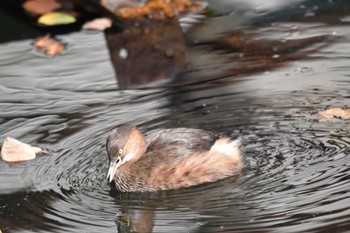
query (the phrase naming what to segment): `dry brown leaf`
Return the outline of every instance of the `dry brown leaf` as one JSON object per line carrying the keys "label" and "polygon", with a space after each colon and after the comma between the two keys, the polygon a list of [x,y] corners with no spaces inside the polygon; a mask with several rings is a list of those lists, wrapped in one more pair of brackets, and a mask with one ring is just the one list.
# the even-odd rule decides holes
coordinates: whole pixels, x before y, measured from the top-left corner
{"label": "dry brown leaf", "polygon": [[61,3],[60,3],[56,0],[28,0],[24,2],[22,6],[25,10],[29,12],[33,15],[42,15],[48,13],[49,13],[60,8],[61,8]]}
{"label": "dry brown leaf", "polygon": [[102,31],[106,29],[111,27],[112,25],[112,21],[108,18],[97,18],[93,20],[88,22],[83,25],[83,29],[88,30],[98,30]]}
{"label": "dry brown leaf", "polygon": [[48,55],[53,56],[58,54],[63,51],[64,51],[65,47],[65,45],[56,40],[52,38],[51,38],[49,34],[48,34],[43,37],[37,39],[34,43],[35,46]]}
{"label": "dry brown leaf", "polygon": [[6,138],[1,149],[1,158],[5,161],[10,162],[14,162],[30,160],[34,159],[36,157],[36,153],[47,153],[47,152],[38,147],[34,147],[28,144],[19,141],[15,139],[10,137],[6,137]]}
{"label": "dry brown leaf", "polygon": [[347,108],[343,109],[339,107],[332,107],[334,108],[330,108],[324,111],[322,111],[318,113],[321,117],[321,121],[326,121],[330,120],[334,118],[349,119],[350,119],[350,108]]}

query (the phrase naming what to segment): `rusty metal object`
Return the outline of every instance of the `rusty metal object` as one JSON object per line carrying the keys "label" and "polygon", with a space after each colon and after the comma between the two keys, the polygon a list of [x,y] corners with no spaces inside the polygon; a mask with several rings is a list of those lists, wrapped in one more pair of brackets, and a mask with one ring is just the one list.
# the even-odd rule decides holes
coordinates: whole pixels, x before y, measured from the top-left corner
{"label": "rusty metal object", "polygon": [[179,14],[195,10],[200,7],[201,0],[143,0],[139,1],[131,0],[101,0],[101,4],[113,14],[120,18],[123,22],[123,29],[109,29],[105,33],[113,64],[117,75],[119,87],[123,89],[134,87],[143,87],[158,83],[168,83],[181,74],[187,71],[187,65],[188,61],[187,50],[182,31],[177,18]]}
{"label": "rusty metal object", "polygon": [[159,21],[153,20],[143,21],[138,25],[130,25],[121,32],[113,28],[106,31],[105,35],[118,80],[119,84],[119,88],[125,89],[125,88],[146,86],[152,83],[164,83],[172,81],[175,77],[187,70],[187,52],[181,29],[176,18]]}

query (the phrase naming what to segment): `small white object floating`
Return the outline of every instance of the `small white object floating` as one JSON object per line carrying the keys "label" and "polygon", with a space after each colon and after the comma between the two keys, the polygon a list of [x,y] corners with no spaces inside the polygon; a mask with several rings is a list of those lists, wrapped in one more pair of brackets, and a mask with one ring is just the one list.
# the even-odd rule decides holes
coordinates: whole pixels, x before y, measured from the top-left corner
{"label": "small white object floating", "polygon": [[36,158],[36,153],[47,153],[47,152],[38,147],[34,147],[28,144],[21,142],[20,141],[10,137],[6,137],[1,149],[1,159],[7,162],[15,162],[31,160],[35,158]]}
{"label": "small white object floating", "polygon": [[85,30],[95,30],[102,31],[106,29],[111,27],[112,25],[112,23],[111,19],[107,18],[97,18],[84,24],[82,28]]}

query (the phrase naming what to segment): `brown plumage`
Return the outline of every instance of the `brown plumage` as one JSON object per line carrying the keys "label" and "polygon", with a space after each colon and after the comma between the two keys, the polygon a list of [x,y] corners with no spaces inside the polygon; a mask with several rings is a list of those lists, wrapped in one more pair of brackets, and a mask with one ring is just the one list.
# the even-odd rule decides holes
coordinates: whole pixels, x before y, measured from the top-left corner
{"label": "brown plumage", "polygon": [[216,181],[239,173],[242,167],[242,156],[239,147],[239,140],[232,141],[230,138],[221,138],[209,132],[200,129],[180,128],[154,130],[145,135],[140,130],[133,126],[124,124],[112,130],[107,139],[107,151],[109,155],[110,162],[110,166],[108,174],[109,181],[114,183],[116,188],[121,191],[130,192],[142,192],[174,189],[196,185],[203,183]]}

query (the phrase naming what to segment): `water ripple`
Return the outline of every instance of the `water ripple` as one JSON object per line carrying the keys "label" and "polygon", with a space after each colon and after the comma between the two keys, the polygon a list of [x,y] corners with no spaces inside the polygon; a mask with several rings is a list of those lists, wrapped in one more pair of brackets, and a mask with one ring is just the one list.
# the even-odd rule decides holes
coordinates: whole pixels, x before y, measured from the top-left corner
{"label": "water ripple", "polygon": [[[13,43],[3,47],[0,63],[1,86],[0,139],[11,136],[31,144],[40,146],[49,151],[49,155],[40,155],[34,160],[11,165],[0,160],[0,229],[4,232],[224,232],[346,232],[350,227],[350,194],[349,190],[350,168],[350,131],[348,121],[340,120],[320,122],[315,113],[329,106],[349,106],[349,87],[344,84],[348,78],[348,60],[342,58],[348,47],[347,41],[332,45],[331,52],[318,52],[321,59],[303,60],[303,64],[296,62],[287,67],[250,76],[230,77],[220,81],[170,90],[159,89],[122,91],[116,90],[114,74],[106,51],[102,33],[89,37],[80,33],[70,35],[72,46],[63,56],[48,59],[29,52],[28,41]],[[245,159],[245,167],[239,176],[190,188],[153,193],[121,193],[112,189],[107,181],[108,160],[105,145],[106,136],[111,129],[121,123],[132,123],[146,131],[163,127],[193,127],[241,138]],[[306,28],[316,35],[323,34],[330,28],[318,23],[311,27]],[[291,31],[290,37],[304,35],[300,28]],[[87,57],[85,52],[88,44],[91,51]],[[259,32],[268,37],[269,31]],[[346,26],[342,30],[346,35]]]}

